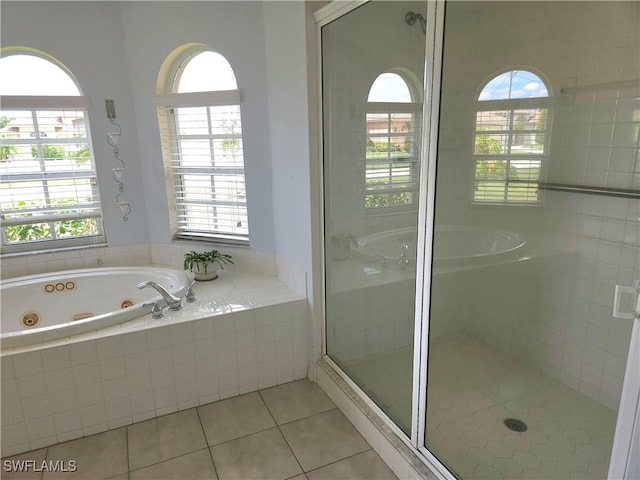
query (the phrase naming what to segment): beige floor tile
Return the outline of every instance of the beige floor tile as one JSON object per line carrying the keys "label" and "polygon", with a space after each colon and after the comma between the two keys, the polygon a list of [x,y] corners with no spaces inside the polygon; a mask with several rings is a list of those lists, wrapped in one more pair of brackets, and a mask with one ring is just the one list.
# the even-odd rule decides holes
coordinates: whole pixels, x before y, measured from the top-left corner
{"label": "beige floor tile", "polygon": [[339,410],[335,409],[280,426],[282,432],[306,472],[370,449],[370,447],[364,439]]}
{"label": "beige floor tile", "polygon": [[209,450],[207,448],[137,470],[130,472],[130,480],[193,480],[208,480],[217,478]]}
{"label": "beige floor tile", "polygon": [[305,379],[269,388],[261,391],[260,394],[271,413],[279,425],[303,418],[318,413],[330,410],[337,407],[316,384]]}
{"label": "beige floor tile", "polygon": [[309,480],[369,480],[373,479],[380,480],[389,480],[398,479],[395,475],[382,460],[373,450],[369,450],[345,459],[320,468],[307,473]]}
{"label": "beige floor tile", "polygon": [[215,445],[274,427],[275,423],[258,392],[252,393],[209,404],[198,408],[199,413],[209,446]]}
{"label": "beige floor tile", "polygon": [[221,480],[234,479],[286,479],[300,474],[302,470],[280,432],[276,427],[268,430],[257,433],[225,443],[210,448],[216,469]]}
{"label": "beige floor tile", "polygon": [[129,463],[129,468],[133,470],[199,450],[206,447],[206,442],[196,409],[188,410],[145,421],[128,427]]}
{"label": "beige floor tile", "polygon": [[[1,480],[38,480],[42,478],[42,471],[35,471],[35,469],[31,469],[23,472],[17,470],[24,467],[22,467],[24,461],[34,461],[37,466],[42,465],[42,461],[46,459],[47,448],[36,450],[17,455],[11,457],[3,458],[3,463],[3,467],[0,474]],[[7,465],[4,462],[8,461],[10,465],[15,465],[15,467],[10,470],[6,470]]]}
{"label": "beige floor tile", "polygon": [[75,472],[44,472],[43,479],[81,479],[85,480],[110,478],[127,472],[128,468],[127,461],[127,450],[126,427],[74,440],[49,447],[47,457],[48,461],[62,461],[67,462],[74,459],[78,468]]}

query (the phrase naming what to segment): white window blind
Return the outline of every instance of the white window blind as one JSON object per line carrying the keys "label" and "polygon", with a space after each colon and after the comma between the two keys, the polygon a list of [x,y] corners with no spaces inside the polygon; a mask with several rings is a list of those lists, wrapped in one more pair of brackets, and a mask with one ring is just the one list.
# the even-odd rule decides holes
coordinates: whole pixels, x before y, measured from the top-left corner
{"label": "white window blind", "polygon": [[473,203],[498,204],[540,204],[543,198],[538,188],[547,154],[549,123],[548,91],[543,81],[532,72],[515,70],[500,74],[487,83],[480,94],[475,122],[473,159],[475,167],[473,199]]}
{"label": "white window blind", "polygon": [[370,88],[367,100],[365,162],[365,182],[364,203],[368,213],[383,213],[417,208],[417,194],[419,187],[419,144],[421,103],[413,102],[410,90],[405,80],[398,73],[384,72],[377,77]]}
{"label": "white window blind", "polygon": [[178,234],[189,236],[217,236],[229,238],[248,238],[248,228],[240,111],[239,105],[170,108],[168,113],[175,128],[168,131],[165,140],[170,146],[171,154],[170,167],[174,188]]}
{"label": "white window blind", "polygon": [[[12,110],[0,109],[0,207],[2,223],[2,243],[4,252],[89,244],[104,242],[101,211],[94,163],[87,123],[86,110],[75,108],[45,109],[39,108],[15,108],[20,104],[36,103],[45,104],[66,103],[59,97],[50,97],[43,102],[43,97],[3,97],[3,107],[11,106]],[[75,103],[83,103],[78,96]]]}
{"label": "white window blind", "polygon": [[[182,238],[208,239],[230,243],[247,244],[249,239],[240,101],[238,89],[228,90],[235,86],[235,78],[229,64],[221,55],[214,52],[203,52],[192,57],[179,68],[173,87],[174,92],[157,94],[155,101],[158,109],[172,228],[175,237]],[[213,91],[197,91],[203,85],[221,89]],[[222,72],[219,79],[215,72]]]}
{"label": "white window blind", "polygon": [[[407,206],[416,204],[416,196],[419,186],[419,167],[418,148],[415,143],[417,133],[417,114],[405,111],[400,113],[397,108],[395,112],[367,113],[366,118],[367,133],[366,142],[365,182],[365,206],[369,209],[389,208]],[[404,104],[404,110],[413,104]],[[376,104],[380,108],[384,108],[385,104]],[[393,106],[389,106],[385,109],[392,110]]]}

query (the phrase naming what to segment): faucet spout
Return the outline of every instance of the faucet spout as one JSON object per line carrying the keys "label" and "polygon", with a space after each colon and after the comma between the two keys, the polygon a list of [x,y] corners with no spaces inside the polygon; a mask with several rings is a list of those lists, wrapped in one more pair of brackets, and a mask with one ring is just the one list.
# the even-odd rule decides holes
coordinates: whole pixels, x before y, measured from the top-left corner
{"label": "faucet spout", "polygon": [[177,297],[169,292],[162,286],[152,281],[145,281],[138,284],[136,288],[142,289],[148,287],[154,288],[163,298],[167,304],[170,310],[175,311],[180,310],[182,307],[181,298]]}

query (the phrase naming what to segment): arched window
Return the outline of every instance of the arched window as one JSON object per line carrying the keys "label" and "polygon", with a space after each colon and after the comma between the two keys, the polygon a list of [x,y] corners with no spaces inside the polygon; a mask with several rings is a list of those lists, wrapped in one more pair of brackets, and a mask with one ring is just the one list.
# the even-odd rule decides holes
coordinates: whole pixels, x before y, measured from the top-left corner
{"label": "arched window", "polygon": [[474,133],[474,163],[475,167],[473,201],[477,203],[502,204],[537,204],[542,202],[538,187],[543,166],[548,155],[549,124],[550,120],[549,90],[546,83],[535,73],[524,70],[512,70],[497,75],[485,84],[478,97],[477,110]]}
{"label": "arched window", "polygon": [[419,180],[419,147],[418,142],[420,129],[419,120],[423,104],[415,101],[408,83],[399,73],[386,72],[379,75],[372,84],[368,94],[366,120],[365,206],[369,213],[417,208],[417,195]]}
{"label": "arched window", "polygon": [[201,45],[178,50],[165,63],[162,70],[156,99],[161,130],[164,161],[167,173],[167,189],[170,206],[172,231],[175,237],[207,239],[232,243],[248,243],[249,237],[245,184],[240,97],[234,73],[225,57]]}
{"label": "arched window", "polygon": [[21,51],[6,48],[0,61],[0,106],[0,210],[2,222],[2,245],[4,253],[101,243],[105,242],[92,145],[90,139],[87,111],[88,103],[71,75],[58,64],[33,51]]}

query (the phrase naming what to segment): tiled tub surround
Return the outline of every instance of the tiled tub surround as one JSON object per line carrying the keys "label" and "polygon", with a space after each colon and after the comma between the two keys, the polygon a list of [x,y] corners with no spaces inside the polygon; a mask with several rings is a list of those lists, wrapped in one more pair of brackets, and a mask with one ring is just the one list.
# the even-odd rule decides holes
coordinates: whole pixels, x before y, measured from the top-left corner
{"label": "tiled tub surround", "polygon": [[163,319],[154,320],[148,315],[113,327],[31,347],[20,347],[2,351],[2,455],[6,456],[89,435],[230,397],[307,377],[309,351],[307,301],[275,278],[256,274],[244,274],[225,270],[218,280],[196,284],[195,291],[198,300],[177,312],[165,312]]}
{"label": "tiled tub surround", "polygon": [[[210,249],[210,246],[189,243],[166,244],[145,243],[131,245],[78,248],[54,252],[37,252],[19,255],[3,256],[0,265],[3,279],[28,275],[84,268],[135,266],[153,264],[181,269],[183,264],[183,256],[187,251]],[[234,264],[225,266],[225,271],[259,274],[276,277],[300,294],[306,295],[306,274],[302,269],[292,264],[284,258],[273,253],[252,251],[246,248],[219,247],[219,249],[233,256]]]}

